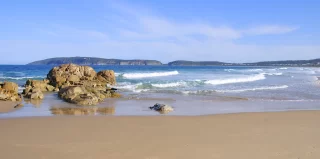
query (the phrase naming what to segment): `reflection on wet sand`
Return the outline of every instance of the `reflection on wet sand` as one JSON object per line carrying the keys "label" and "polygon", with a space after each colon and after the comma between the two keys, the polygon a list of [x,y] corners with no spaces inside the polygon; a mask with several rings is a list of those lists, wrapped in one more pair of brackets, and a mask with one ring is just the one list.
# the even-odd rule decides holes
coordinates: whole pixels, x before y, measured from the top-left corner
{"label": "reflection on wet sand", "polygon": [[43,101],[44,100],[40,100],[28,99],[24,99],[25,103],[30,104],[34,105],[33,106],[33,107],[38,108],[40,107]]}
{"label": "reflection on wet sand", "polygon": [[113,115],[115,112],[115,107],[100,107],[92,106],[88,106],[86,107],[52,107],[50,110],[52,114],[57,115],[94,115],[98,114],[103,115]]}

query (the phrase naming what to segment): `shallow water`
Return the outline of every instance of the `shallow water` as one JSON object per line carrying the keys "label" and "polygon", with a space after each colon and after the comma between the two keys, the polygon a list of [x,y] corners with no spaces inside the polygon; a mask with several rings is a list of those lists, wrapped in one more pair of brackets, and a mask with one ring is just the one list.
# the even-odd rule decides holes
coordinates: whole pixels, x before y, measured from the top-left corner
{"label": "shallow water", "polygon": [[[320,84],[316,81],[320,75],[320,68],[284,67],[230,67],[224,66],[196,67],[145,66],[93,66],[95,70],[115,69],[118,84],[115,86],[124,97],[120,99],[108,99],[97,107],[83,108],[81,109],[58,99],[56,94],[52,93],[46,94],[45,99],[41,102],[25,103],[24,107],[14,112],[1,114],[0,117],[41,116],[49,116],[54,114],[97,115],[159,115],[159,113],[151,110],[148,107],[156,103],[162,103],[171,105],[175,108],[174,112],[169,113],[169,115],[199,115],[225,113],[248,112],[278,111],[320,109]],[[41,79],[46,77],[46,75],[53,66],[16,66],[12,65],[8,66],[0,65],[0,81],[11,81],[19,83],[21,92],[26,79]]]}

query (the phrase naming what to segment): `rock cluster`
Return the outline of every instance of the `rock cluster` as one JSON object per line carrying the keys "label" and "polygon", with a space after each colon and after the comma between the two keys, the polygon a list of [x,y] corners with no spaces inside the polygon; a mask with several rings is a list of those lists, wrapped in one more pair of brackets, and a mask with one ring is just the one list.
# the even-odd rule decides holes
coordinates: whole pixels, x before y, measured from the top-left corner
{"label": "rock cluster", "polygon": [[46,79],[42,80],[27,80],[27,81],[25,85],[25,89],[24,89],[22,94],[23,94],[25,98],[34,99],[43,99],[44,97],[43,93],[41,92],[47,92],[57,91],[58,89],[49,84],[50,81]]}
{"label": "rock cluster", "polygon": [[120,95],[110,88],[107,87],[107,85],[112,85],[116,84],[116,79],[114,73],[114,71],[110,70],[105,70],[97,73],[94,69],[88,66],[81,66],[73,64],[64,64],[54,68],[48,73],[47,78],[49,80],[49,84],[56,88],[60,88],[58,94],[60,98],[70,103],[73,103],[79,105],[95,105],[107,98],[115,97],[119,97]]}
{"label": "rock cluster", "polygon": [[[23,92],[24,97],[32,100],[43,99],[44,97],[43,92],[58,92],[59,97],[67,102],[72,103],[79,105],[95,105],[102,101],[106,98],[114,98],[122,96],[114,91],[117,89],[113,89],[107,86],[116,85],[116,80],[114,71],[110,70],[104,70],[97,73],[92,67],[86,66],[82,66],[74,64],[64,64],[59,66],[52,68],[47,75],[47,78],[43,80],[27,80]],[[8,82],[0,85],[0,100],[10,100],[15,101],[20,99],[18,95],[18,85],[11,82]]]}
{"label": "rock cluster", "polygon": [[21,101],[21,97],[18,93],[18,85],[16,83],[10,82],[3,82],[5,83],[0,83],[0,100],[5,101]]}

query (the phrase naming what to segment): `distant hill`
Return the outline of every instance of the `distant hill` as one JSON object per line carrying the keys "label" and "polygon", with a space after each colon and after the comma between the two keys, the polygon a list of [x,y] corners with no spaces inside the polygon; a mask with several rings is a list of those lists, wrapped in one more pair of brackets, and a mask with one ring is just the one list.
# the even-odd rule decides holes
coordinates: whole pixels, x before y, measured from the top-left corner
{"label": "distant hill", "polygon": [[32,62],[27,65],[57,65],[71,63],[82,65],[161,65],[163,64],[159,61],[153,60],[127,60],[113,59],[109,59],[90,57],[59,57],[55,58],[51,58],[43,60]]}
{"label": "distant hill", "polygon": [[[153,60],[127,60],[113,59],[109,59],[90,57],[60,57],[56,58],[52,58],[33,62],[32,62],[27,65],[57,65],[71,63],[82,65],[165,65],[160,62],[161,61]],[[181,60],[170,62],[166,65],[173,66],[289,66],[287,67],[303,66],[320,67],[320,59],[313,59],[311,60],[298,60],[276,61],[267,61],[251,63],[228,63],[216,61],[187,61]]]}
{"label": "distant hill", "polygon": [[169,62],[168,65],[173,66],[287,66],[292,67],[299,66],[303,66],[320,67],[320,59],[314,59],[312,60],[297,60],[279,61],[268,61],[252,63],[227,63],[215,61],[177,61]]}
{"label": "distant hill", "polygon": [[170,66],[213,66],[228,65],[229,63],[220,62],[216,61],[188,61],[178,60],[180,61],[176,61],[170,62],[167,64]]}
{"label": "distant hill", "polygon": [[305,60],[295,60],[279,61],[268,61],[253,63],[245,63],[245,65],[258,66],[318,66],[319,68],[320,64],[320,57],[319,59]]}

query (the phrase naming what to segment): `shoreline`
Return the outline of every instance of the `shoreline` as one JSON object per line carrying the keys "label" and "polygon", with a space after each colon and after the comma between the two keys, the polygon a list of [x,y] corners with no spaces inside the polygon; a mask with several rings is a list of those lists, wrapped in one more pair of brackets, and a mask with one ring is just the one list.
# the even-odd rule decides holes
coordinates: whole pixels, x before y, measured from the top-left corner
{"label": "shoreline", "polygon": [[319,125],[320,115],[320,111],[293,111],[291,112],[274,112],[252,113],[222,114],[198,116],[80,116],[65,116],[43,117],[0,119],[0,124],[2,131],[0,131],[0,148],[2,151],[0,158],[13,158],[36,159],[44,158],[78,159],[93,158],[98,159],[108,158],[121,159],[125,158],[136,159],[165,159],[184,158],[191,159],[195,158],[240,159],[294,159],[298,158],[303,159],[318,159],[320,156],[320,129]]}

